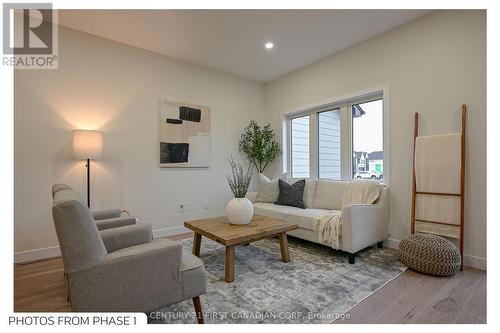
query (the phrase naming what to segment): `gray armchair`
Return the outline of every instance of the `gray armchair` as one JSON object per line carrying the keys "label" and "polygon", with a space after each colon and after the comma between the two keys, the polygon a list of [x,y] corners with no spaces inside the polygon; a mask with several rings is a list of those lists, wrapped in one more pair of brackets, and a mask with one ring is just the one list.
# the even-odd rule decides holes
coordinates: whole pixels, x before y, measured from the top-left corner
{"label": "gray armchair", "polygon": [[[102,230],[136,224],[137,220],[128,210],[124,209],[106,209],[104,210],[95,210],[91,211],[92,217],[98,229],[98,230]],[[53,199],[56,193],[61,190],[72,190],[71,187],[65,184],[54,184],[52,187],[52,195]],[[78,195],[78,199],[82,202],[82,198]]]}
{"label": "gray armchair", "polygon": [[199,296],[206,292],[206,273],[202,261],[187,251],[183,251],[179,243],[166,239],[152,240],[151,226],[144,223],[99,231],[92,219],[91,211],[79,199],[79,195],[70,189],[62,189],[54,193],[52,210],[55,227],[61,250],[71,296],[71,306],[73,311],[108,312],[148,312],[192,298],[199,323],[204,322]]}

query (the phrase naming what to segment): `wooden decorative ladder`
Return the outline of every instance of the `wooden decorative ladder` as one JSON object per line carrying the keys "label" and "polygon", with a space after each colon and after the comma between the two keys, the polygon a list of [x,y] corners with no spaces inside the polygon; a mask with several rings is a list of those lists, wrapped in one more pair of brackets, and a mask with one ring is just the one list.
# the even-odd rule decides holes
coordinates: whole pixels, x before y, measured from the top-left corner
{"label": "wooden decorative ladder", "polygon": [[[461,256],[461,270],[463,270],[463,258],[464,236],[464,204],[465,182],[465,151],[466,129],[467,108],[465,104],[462,105],[461,128],[461,148],[460,193],[421,192],[417,191],[415,164],[415,150],[417,138],[419,135],[419,114],[415,112],[414,125],[413,158],[413,173],[412,196],[411,227],[411,233],[415,234],[415,226],[416,222],[421,222],[459,227],[459,248]],[[447,222],[423,220],[416,218],[416,201],[417,195],[432,195],[454,197],[460,197],[460,223],[459,225]]]}

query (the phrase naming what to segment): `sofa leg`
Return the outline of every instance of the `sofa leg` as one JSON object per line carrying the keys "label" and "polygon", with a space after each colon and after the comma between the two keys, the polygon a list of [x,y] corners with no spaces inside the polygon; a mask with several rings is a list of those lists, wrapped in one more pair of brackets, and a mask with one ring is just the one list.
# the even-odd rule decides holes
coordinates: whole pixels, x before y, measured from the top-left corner
{"label": "sofa leg", "polygon": [[349,264],[354,264],[355,262],[355,254],[348,253],[348,260]]}
{"label": "sofa leg", "polygon": [[377,244],[377,248],[383,248],[383,241],[379,242]]}
{"label": "sofa leg", "polygon": [[204,320],[202,308],[201,301],[199,296],[193,298],[193,302],[197,319],[198,324],[204,324]]}

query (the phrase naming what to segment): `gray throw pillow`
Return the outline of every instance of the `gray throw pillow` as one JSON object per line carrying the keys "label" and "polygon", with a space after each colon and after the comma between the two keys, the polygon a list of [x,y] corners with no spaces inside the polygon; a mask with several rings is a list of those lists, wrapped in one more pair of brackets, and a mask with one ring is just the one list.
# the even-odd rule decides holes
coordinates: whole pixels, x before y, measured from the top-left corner
{"label": "gray throw pillow", "polygon": [[305,185],[305,179],[298,181],[293,184],[289,184],[283,180],[279,179],[279,195],[277,200],[274,204],[281,205],[292,206],[300,208],[305,209],[303,198],[304,191]]}

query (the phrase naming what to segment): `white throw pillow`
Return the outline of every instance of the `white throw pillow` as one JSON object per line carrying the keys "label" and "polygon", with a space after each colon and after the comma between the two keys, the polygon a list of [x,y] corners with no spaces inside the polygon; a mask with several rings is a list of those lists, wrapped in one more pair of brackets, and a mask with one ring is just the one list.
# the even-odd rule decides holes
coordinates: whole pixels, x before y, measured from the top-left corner
{"label": "white throw pillow", "polygon": [[278,200],[279,190],[278,178],[271,180],[260,172],[257,176],[257,179],[259,188],[256,199],[256,202],[267,203],[273,203]]}

